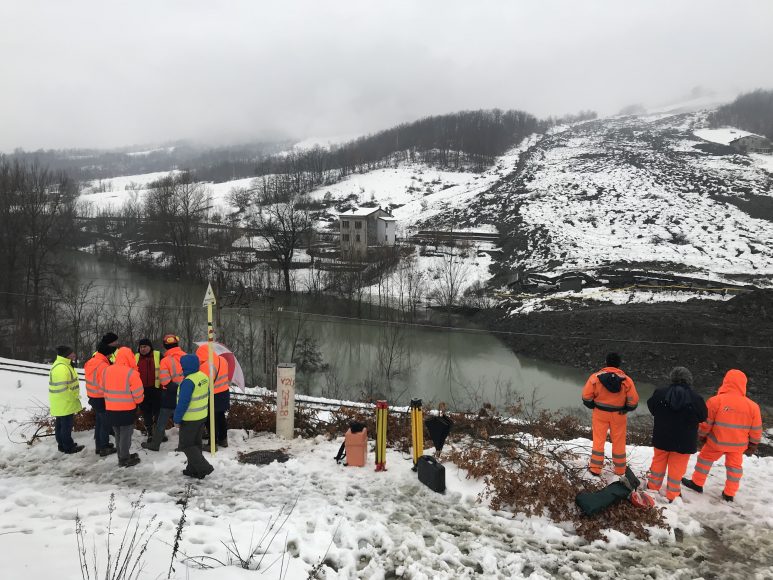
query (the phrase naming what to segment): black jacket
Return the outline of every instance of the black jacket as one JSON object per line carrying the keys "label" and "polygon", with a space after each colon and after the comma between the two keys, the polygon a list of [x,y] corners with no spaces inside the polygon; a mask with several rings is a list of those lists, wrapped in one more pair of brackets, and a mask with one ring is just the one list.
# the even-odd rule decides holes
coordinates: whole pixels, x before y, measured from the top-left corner
{"label": "black jacket", "polygon": [[697,451],[697,433],[699,424],[707,419],[708,414],[706,405],[703,398],[686,385],[672,385],[668,387],[657,389],[647,401],[648,408],[654,417],[654,426],[652,440],[653,447],[665,451],[692,454]]}

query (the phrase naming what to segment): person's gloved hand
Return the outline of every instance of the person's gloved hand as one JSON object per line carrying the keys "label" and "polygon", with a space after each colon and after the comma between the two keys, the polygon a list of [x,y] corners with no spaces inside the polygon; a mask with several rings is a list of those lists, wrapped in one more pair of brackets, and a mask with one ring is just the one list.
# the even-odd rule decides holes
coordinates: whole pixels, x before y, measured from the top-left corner
{"label": "person's gloved hand", "polygon": [[758,446],[758,444],[754,443],[750,443],[745,452],[744,453],[745,455],[750,456],[755,454],[757,450]]}
{"label": "person's gloved hand", "polygon": [[594,401],[589,401],[583,400],[583,405],[590,409],[594,409],[596,406]]}

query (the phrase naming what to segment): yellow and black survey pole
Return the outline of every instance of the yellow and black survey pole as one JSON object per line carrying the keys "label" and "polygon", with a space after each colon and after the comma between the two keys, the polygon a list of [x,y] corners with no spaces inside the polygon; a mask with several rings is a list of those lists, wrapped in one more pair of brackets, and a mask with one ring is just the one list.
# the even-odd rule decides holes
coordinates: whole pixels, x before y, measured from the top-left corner
{"label": "yellow and black survey pole", "polygon": [[412,438],[413,462],[413,470],[415,471],[417,468],[418,459],[422,456],[424,451],[423,444],[423,420],[422,399],[412,399],[410,403],[411,416]]}
{"label": "yellow and black survey pole", "polygon": [[376,403],[376,463],[375,471],[386,471],[386,452],[388,408],[387,401],[381,400]]}

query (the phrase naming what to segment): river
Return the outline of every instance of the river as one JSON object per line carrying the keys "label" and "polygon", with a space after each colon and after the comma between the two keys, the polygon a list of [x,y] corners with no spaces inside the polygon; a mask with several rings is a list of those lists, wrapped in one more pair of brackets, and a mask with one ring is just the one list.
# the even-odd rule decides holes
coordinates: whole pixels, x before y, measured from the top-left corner
{"label": "river", "polygon": [[[466,327],[463,320],[453,320],[451,328],[433,328],[427,325],[396,325],[374,320],[360,320],[331,313],[333,300],[295,302],[273,315],[280,334],[280,361],[288,359],[295,345],[296,362],[304,356],[316,371],[298,371],[298,390],[303,393],[345,399],[359,399],[365,396],[387,398],[393,404],[404,404],[414,397],[430,403],[446,402],[451,410],[478,409],[486,401],[501,409],[522,399],[552,409],[580,407],[580,393],[587,376],[585,371],[516,355],[494,334]],[[146,305],[163,305],[167,308],[189,310],[194,318],[191,339],[200,340],[205,336],[204,311],[200,306],[206,287],[140,271],[122,263],[102,261],[89,254],[70,254],[71,264],[81,283],[93,282],[95,291],[101,292],[105,309],[124,310],[127,300],[136,302],[139,318]],[[249,379],[255,366],[255,350],[261,350],[266,311],[264,306],[254,305],[249,308],[224,308],[220,314],[225,336],[222,340],[233,348]],[[252,348],[247,348],[243,335],[248,317],[254,322]],[[158,345],[163,332],[185,333],[179,328],[161,328],[164,322],[159,321],[158,336],[150,336]],[[639,392],[643,400],[651,394],[652,385],[639,384]],[[156,309],[146,315],[160,317]]]}

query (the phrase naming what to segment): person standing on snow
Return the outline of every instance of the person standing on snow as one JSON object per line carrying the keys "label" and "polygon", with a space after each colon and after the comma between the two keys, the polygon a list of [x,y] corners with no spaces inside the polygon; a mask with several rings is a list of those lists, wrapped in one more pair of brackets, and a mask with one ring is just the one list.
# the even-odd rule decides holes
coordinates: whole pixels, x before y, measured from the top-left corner
{"label": "person standing on snow", "polygon": [[725,501],[732,502],[739,488],[743,472],[743,454],[752,455],[760,442],[762,433],[762,426],[760,406],[746,397],[747,377],[741,370],[731,369],[726,374],[717,394],[707,401],[708,415],[707,420],[700,425],[698,433],[699,439],[703,446],[699,454],[691,479],[683,479],[682,484],[699,493],[703,493],[703,488],[714,461],[725,455],[726,480],[722,496]]}
{"label": "person standing on snow", "polygon": [[115,362],[105,370],[105,404],[109,421],[115,434],[119,464],[120,467],[129,467],[137,464],[141,461],[137,453],[130,453],[131,442],[136,416],[136,409],[143,400],[144,392],[141,379],[137,370],[134,354],[129,347],[120,347],[115,354]]}
{"label": "person standing on snow", "polygon": [[153,350],[152,343],[149,339],[143,338],[138,343],[138,351],[135,356],[139,373],[143,383],[144,399],[140,407],[142,411],[146,436],[151,443],[159,415],[162,398],[162,391],[159,378],[160,356],[159,351]]}
{"label": "person standing on snow", "polygon": [[[210,380],[214,394],[215,428],[216,446],[228,448],[228,433],[226,413],[230,407],[229,365],[227,360],[213,351],[214,379],[209,374],[209,349],[208,344],[203,344],[196,351],[200,364],[200,370],[206,374]],[[208,430],[209,424],[208,417],[205,425]]]}
{"label": "person standing on snow", "polygon": [[659,491],[666,477],[666,497],[671,502],[681,494],[681,481],[686,471],[690,456],[697,451],[697,437],[699,424],[706,420],[708,412],[704,399],[691,388],[692,376],[686,367],[675,367],[669,374],[670,386],[656,390],[646,403],[654,419],[652,442],[654,449],[654,457],[650,468],[647,490]]}
{"label": "person standing on snow", "polygon": [[79,395],[79,381],[74,365],[76,356],[72,348],[68,346],[60,346],[56,348],[57,356],[51,368],[49,376],[49,401],[51,414],[55,419],[55,437],[59,451],[66,454],[78,453],[84,449],[83,445],[76,444],[72,437],[75,414],[81,411],[82,407]]}
{"label": "person standing on snow", "polygon": [[202,451],[202,439],[205,421],[208,413],[210,382],[206,374],[199,370],[200,366],[199,359],[196,355],[190,354],[182,357],[180,361],[185,378],[180,385],[177,394],[177,404],[174,414],[174,423],[179,426],[179,441],[178,448],[185,453],[187,460],[187,466],[182,473],[187,476],[202,479],[211,473],[215,469],[204,457]]}
{"label": "person standing on snow", "polygon": [[594,476],[600,476],[604,461],[604,451],[607,434],[611,432],[613,466],[616,475],[624,475],[626,470],[626,439],[627,419],[626,414],[637,407],[639,399],[634,382],[620,369],[621,357],[616,353],[609,353],[606,357],[606,366],[589,377],[582,391],[582,400],[584,405],[593,410],[592,419],[592,452],[588,469]]}
{"label": "person standing on snow", "polygon": [[167,422],[173,415],[177,402],[177,390],[184,377],[180,361],[186,354],[179,346],[179,336],[172,334],[168,334],[163,337],[162,343],[166,353],[159,363],[159,380],[162,390],[159,414],[152,440],[140,444],[143,448],[153,451],[159,451],[161,443],[168,440],[165,434]]}
{"label": "person standing on snow", "polygon": [[110,358],[114,358],[115,346],[100,341],[94,354],[84,365],[85,383],[89,403],[95,414],[95,428],[94,432],[95,446],[95,453],[104,457],[116,452],[115,446],[109,442],[110,427],[107,417],[104,398],[104,382],[106,369],[112,364]]}

